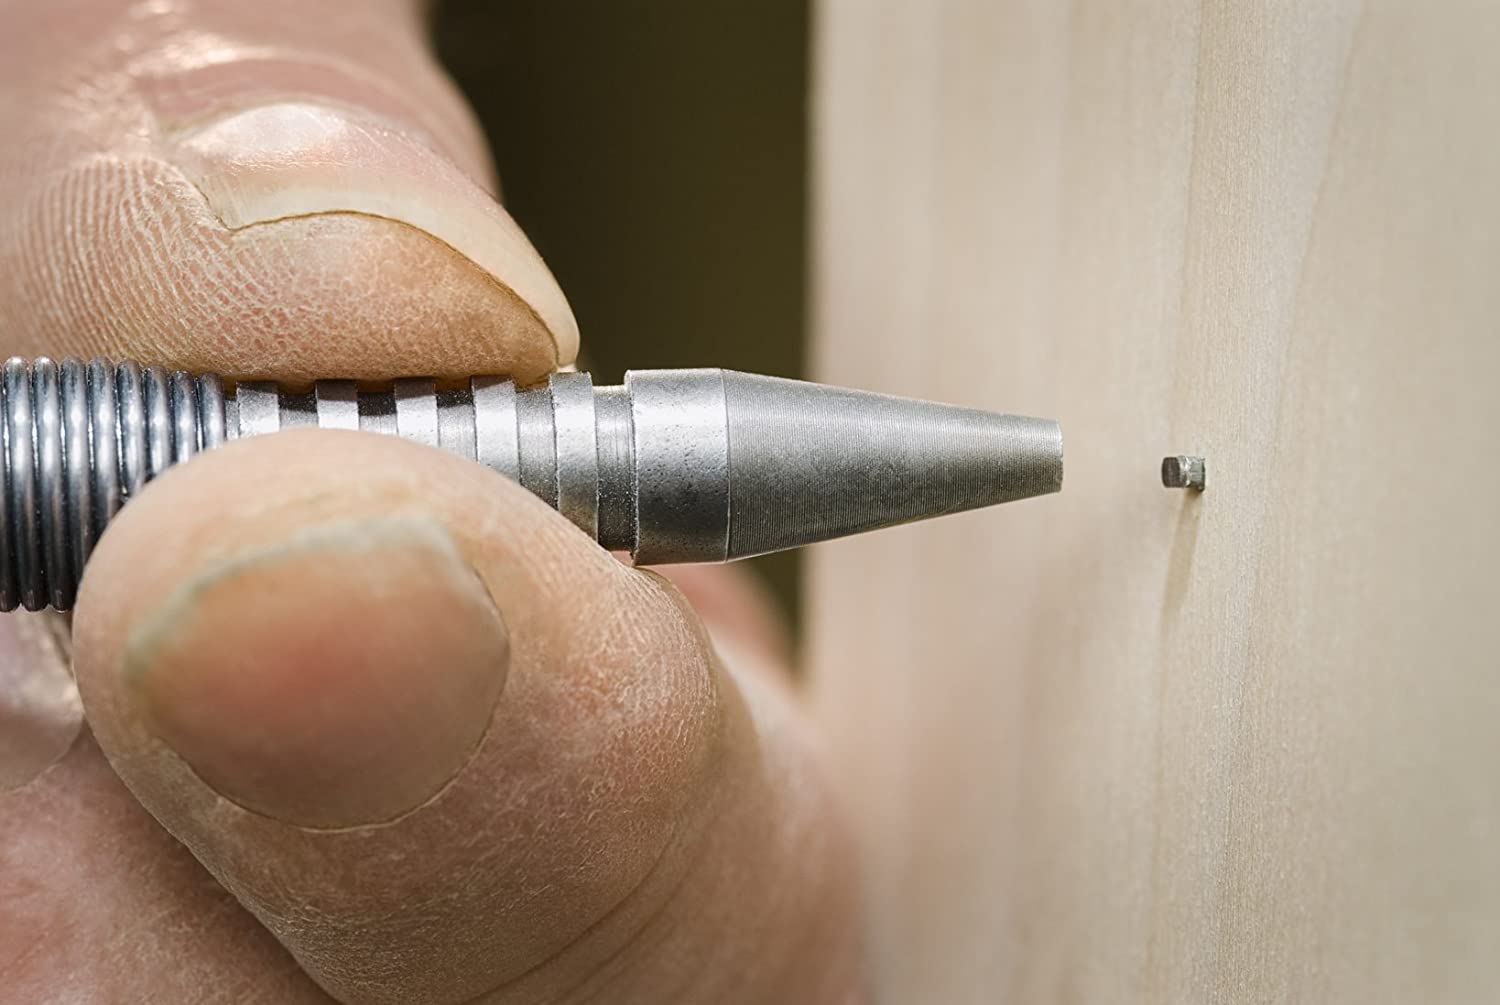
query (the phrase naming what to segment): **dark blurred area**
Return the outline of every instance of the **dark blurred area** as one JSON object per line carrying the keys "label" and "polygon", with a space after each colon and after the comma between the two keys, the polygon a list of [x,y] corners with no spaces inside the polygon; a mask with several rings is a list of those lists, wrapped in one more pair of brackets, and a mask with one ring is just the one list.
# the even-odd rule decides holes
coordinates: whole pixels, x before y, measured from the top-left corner
{"label": "dark blurred area", "polygon": [[[600,382],[617,382],[626,368],[717,366],[785,376],[802,376],[804,335],[808,9],[804,0],[442,0],[434,9],[434,32],[439,56],[474,106],[496,156],[506,205],[534,242],[568,295],[582,330],[584,360]],[[796,612],[798,562],[795,553],[753,560],[791,614]]]}

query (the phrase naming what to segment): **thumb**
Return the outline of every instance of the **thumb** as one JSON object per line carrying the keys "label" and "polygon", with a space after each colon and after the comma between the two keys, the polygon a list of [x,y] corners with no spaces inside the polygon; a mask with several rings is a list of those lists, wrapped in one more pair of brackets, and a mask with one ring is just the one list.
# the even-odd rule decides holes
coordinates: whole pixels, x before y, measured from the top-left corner
{"label": "thumb", "polygon": [[393,0],[324,4],[282,0],[137,3],[120,0],[0,1],[0,180],[0,329],[20,355],[132,357],[225,375],[303,381],[329,376],[378,379],[404,375],[455,377],[500,372],[533,381],[577,352],[577,329],[557,283],[486,187],[490,169],[472,119],[425,49],[416,2]]}
{"label": "thumb", "polygon": [[789,698],[769,674],[735,675],[720,667],[698,621],[666,580],[622,565],[515,483],[438,451],[369,434],[308,430],[234,443],[169,473],[124,510],[96,550],[75,615],[75,659],[86,708],[100,744],[130,789],[335,997],[347,1002],[718,1001],[847,1001],[854,987],[849,864],[827,795]]}

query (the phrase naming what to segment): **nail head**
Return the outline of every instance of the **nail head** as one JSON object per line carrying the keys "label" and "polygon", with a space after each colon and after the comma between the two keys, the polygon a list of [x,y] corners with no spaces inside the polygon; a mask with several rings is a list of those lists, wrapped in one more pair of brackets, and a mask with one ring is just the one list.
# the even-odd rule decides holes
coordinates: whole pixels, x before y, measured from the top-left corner
{"label": "nail head", "polygon": [[1206,465],[1203,457],[1197,456],[1178,455],[1165,457],[1161,465],[1162,484],[1166,487],[1203,491],[1206,486]]}

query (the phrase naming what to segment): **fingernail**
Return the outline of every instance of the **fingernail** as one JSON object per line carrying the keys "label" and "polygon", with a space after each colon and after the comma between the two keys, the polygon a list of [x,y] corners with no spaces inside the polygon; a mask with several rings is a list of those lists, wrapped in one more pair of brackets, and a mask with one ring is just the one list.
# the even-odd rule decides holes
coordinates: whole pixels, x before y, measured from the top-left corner
{"label": "fingernail", "polygon": [[391,820],[427,802],[464,769],[487,730],[509,666],[509,634],[489,594],[444,527],[426,518],[404,517],[318,527],[291,542],[217,564],[184,585],[131,633],[123,669],[146,728],[187,763],[201,779],[226,799],[264,815],[309,828],[348,827]]}
{"label": "fingernail", "polygon": [[67,753],[81,729],[84,715],[78,692],[59,633],[67,630],[57,615],[16,613],[0,616],[0,794],[25,786]]}
{"label": "fingernail", "polygon": [[420,139],[375,116],[311,102],[282,101],[242,110],[175,135],[172,158],[202,193],[216,216],[232,231],[284,219],[331,213],[353,213],[395,221],[419,230],[456,251],[529,306],[551,334],[559,360],[571,360],[577,351],[578,329],[559,286],[519,228],[481,186]]}

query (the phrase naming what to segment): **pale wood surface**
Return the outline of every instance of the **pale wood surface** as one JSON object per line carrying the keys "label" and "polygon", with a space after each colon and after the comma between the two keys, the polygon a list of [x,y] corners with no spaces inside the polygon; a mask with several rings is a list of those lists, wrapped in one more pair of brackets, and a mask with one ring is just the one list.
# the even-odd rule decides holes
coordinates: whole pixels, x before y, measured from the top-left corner
{"label": "pale wood surface", "polygon": [[[924,2],[825,0],[816,20],[815,307],[821,379],[1061,419],[1069,458],[1063,495],[815,549],[809,587],[811,685],[865,842],[874,981],[880,1002],[1500,1001],[1500,444],[1500,7],[1481,3]],[[1199,499],[1159,487],[1157,462],[1175,451],[1207,455],[1210,490]]]}

